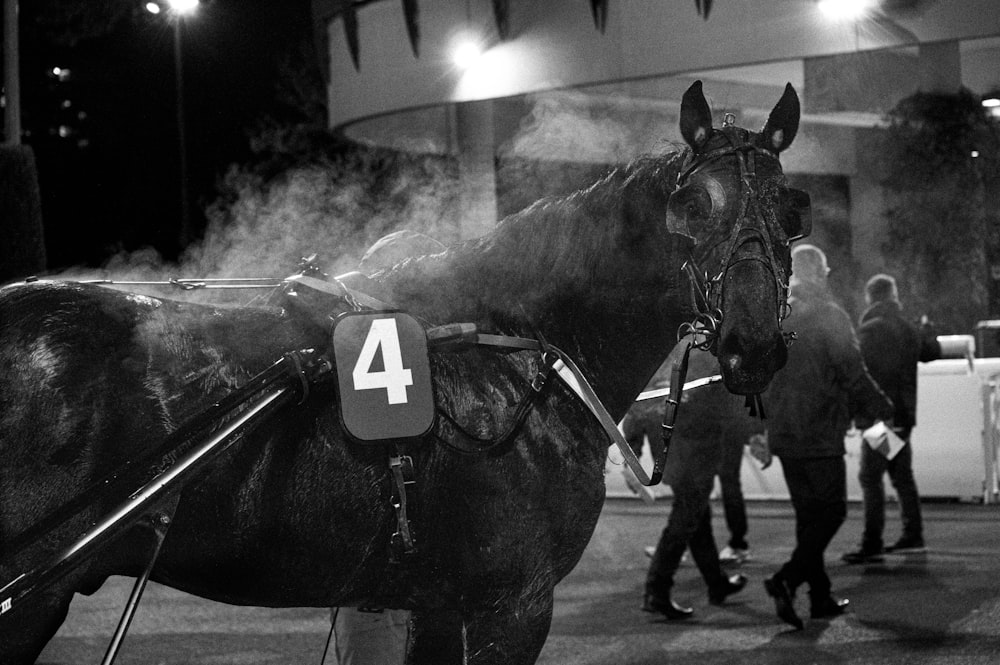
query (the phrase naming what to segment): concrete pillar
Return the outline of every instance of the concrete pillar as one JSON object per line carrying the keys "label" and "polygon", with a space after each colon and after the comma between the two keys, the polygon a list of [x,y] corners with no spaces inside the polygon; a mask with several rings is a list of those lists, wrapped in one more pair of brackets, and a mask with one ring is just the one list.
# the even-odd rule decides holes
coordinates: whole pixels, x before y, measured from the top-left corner
{"label": "concrete pillar", "polygon": [[459,230],[461,238],[466,239],[480,236],[492,229],[497,221],[494,124],[493,101],[487,100],[454,104],[454,138],[453,145],[459,166],[460,206]]}
{"label": "concrete pillar", "polygon": [[5,142],[12,145],[19,145],[21,141],[21,114],[19,38],[18,4],[16,0],[3,0],[4,4],[3,9],[3,65],[4,73],[3,80],[6,100],[4,111],[5,120],[4,124]]}
{"label": "concrete pillar", "polygon": [[811,113],[858,111],[880,114],[892,109],[899,100],[916,92],[919,82],[918,70],[920,61],[904,49],[870,51],[806,58],[803,65],[805,111]]}
{"label": "concrete pillar", "polygon": [[920,89],[924,92],[955,94],[962,85],[961,68],[961,58],[958,41],[942,41],[944,42],[924,43],[920,44],[918,50],[920,77]]}

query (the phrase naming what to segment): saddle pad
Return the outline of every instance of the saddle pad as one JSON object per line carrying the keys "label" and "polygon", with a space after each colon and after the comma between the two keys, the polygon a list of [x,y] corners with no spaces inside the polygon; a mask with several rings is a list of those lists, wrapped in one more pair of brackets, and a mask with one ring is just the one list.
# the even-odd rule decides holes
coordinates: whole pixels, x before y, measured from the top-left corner
{"label": "saddle pad", "polygon": [[339,403],[341,422],[346,432],[356,441],[374,443],[390,440],[419,438],[426,434],[434,424],[435,410],[425,330],[414,317],[399,311],[365,311],[345,313],[337,318],[332,331],[340,397]]}

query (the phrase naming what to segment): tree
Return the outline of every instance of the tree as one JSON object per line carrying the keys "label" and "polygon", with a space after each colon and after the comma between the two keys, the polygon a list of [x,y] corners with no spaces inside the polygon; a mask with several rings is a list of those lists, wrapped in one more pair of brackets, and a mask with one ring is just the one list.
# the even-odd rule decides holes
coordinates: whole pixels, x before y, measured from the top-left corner
{"label": "tree", "polygon": [[902,100],[887,116],[890,124],[881,139],[882,181],[889,203],[885,212],[888,237],[882,248],[889,270],[900,279],[901,297],[911,312],[926,312],[938,323],[940,332],[969,333],[977,321],[989,317],[992,285],[989,266],[1000,258],[1000,217],[997,206],[1000,196],[1000,124],[983,109],[979,98],[964,88],[955,94],[917,93]]}
{"label": "tree", "polygon": [[53,42],[62,46],[74,46],[81,41],[106,35],[112,32],[120,21],[140,11],[141,5],[121,0],[90,0],[83,2],[76,0],[35,0],[32,15],[38,27]]}

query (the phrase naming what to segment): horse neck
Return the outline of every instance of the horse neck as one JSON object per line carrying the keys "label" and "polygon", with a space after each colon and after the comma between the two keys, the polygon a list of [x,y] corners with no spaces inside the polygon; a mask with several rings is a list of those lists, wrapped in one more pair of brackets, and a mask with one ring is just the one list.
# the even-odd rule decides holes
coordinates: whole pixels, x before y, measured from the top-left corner
{"label": "horse neck", "polygon": [[[615,172],[592,187],[565,198],[546,199],[502,221],[492,233],[450,249],[442,254],[406,261],[381,277],[398,305],[435,323],[474,322],[484,332],[529,336],[538,334],[570,355],[579,364],[614,417],[620,417],[672,347],[676,329],[689,313],[678,300],[680,259],[676,252],[657,267],[664,279],[653,287],[631,282],[622,274],[649,272],[650,266],[616,266],[616,258],[608,253],[629,206],[632,210],[652,208],[654,216],[663,203],[641,200],[643,192],[628,192],[628,181],[635,179],[635,168]],[[626,206],[625,195],[633,196]]]}

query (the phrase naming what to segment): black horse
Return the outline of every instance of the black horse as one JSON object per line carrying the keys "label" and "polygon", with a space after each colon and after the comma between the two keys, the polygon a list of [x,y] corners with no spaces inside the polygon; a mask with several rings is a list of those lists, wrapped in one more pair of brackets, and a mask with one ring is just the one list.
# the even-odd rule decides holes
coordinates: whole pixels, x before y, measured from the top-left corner
{"label": "black horse", "polygon": [[[416,470],[410,498],[418,551],[402,564],[390,564],[390,536],[397,527],[386,447],[347,438],[337,414],[337,393],[332,385],[318,385],[301,404],[287,406],[227,451],[224,459],[173,499],[171,526],[151,579],[218,602],[273,607],[330,607],[375,603],[414,610],[409,663],[533,663],[547,638],[553,607],[553,588],[578,562],[602,509],[608,437],[579,398],[557,379],[536,402],[508,444],[487,454],[458,454],[439,440],[458,436],[459,427],[485,439],[504,429],[541,362],[539,353],[475,349],[430,355],[438,421],[432,433],[405,448]],[[408,259],[372,276],[385,300],[433,324],[473,321],[483,332],[543,339],[573,357],[613,417],[619,420],[674,344],[679,326],[698,317],[718,327],[712,337],[727,387],[738,394],[758,394],[785,361],[785,336],[780,327],[790,266],[789,243],[799,231],[801,200],[787,187],[777,158],[797,133],[799,102],[790,84],[760,133],[714,126],[699,81],[686,92],[681,108],[682,151],[639,159],[569,197],[544,199],[501,222],[492,233],[433,255]],[[42,281],[0,289],[0,562],[0,586],[32,562],[6,556],[19,535],[102,476],[148,450],[194,415],[291,350],[330,347],[326,311],[303,312],[286,307],[224,308],[139,296],[92,285]],[[63,621],[74,592],[92,593],[111,574],[140,575],[150,551],[149,532],[137,525],[19,607],[0,615],[0,663],[32,663]],[[81,511],[36,546],[49,552],[94,522],[108,507],[99,503]],[[703,268],[716,277],[701,285]]]}

